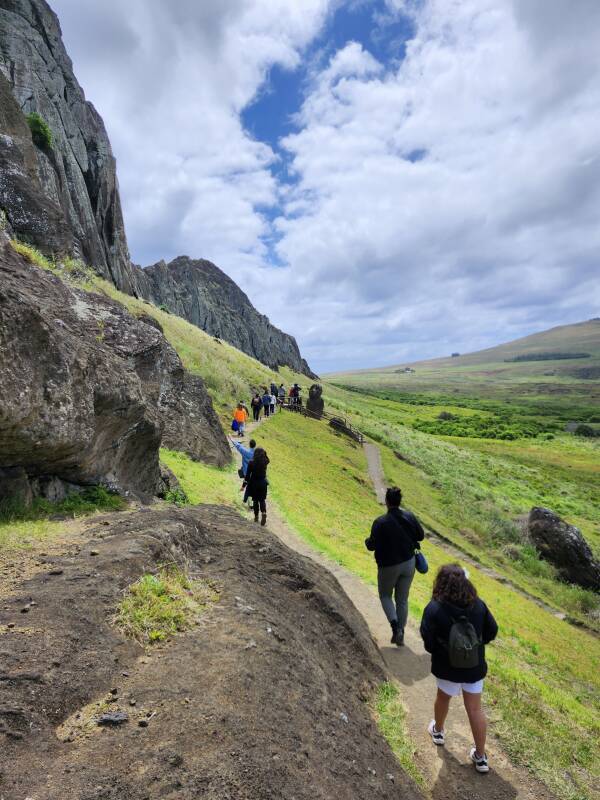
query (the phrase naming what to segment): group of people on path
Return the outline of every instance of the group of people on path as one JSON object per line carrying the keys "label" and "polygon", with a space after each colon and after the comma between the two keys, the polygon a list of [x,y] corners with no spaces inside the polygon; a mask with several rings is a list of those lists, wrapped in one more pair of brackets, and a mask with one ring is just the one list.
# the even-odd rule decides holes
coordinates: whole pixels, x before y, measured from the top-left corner
{"label": "group of people on path", "polygon": [[[469,578],[468,572],[457,563],[440,566],[433,585],[432,597],[421,617],[420,632],[425,649],[431,656],[431,671],[436,679],[437,689],[433,717],[427,731],[436,747],[445,745],[445,723],[452,697],[462,694],[474,741],[469,756],[478,772],[487,773],[489,768],[486,750],[487,723],[481,701],[487,669],[485,646],[495,639],[498,629],[496,621]],[[366,548],[374,553],[378,571],[378,591],[382,607],[391,627],[391,643],[403,647],[408,614],[408,597],[418,563],[420,572],[427,572],[427,564],[419,549],[424,537],[423,528],[415,515],[402,507],[402,491],[397,487],[387,488],[385,499],[387,511],[373,522],[370,535],[365,541]],[[255,522],[266,525],[267,517],[266,501],[268,490],[267,468],[270,462],[267,453],[251,439],[247,448],[231,438],[232,445],[241,453],[242,465],[239,471],[245,503],[251,498]],[[272,386],[261,396],[257,393],[251,404],[254,411],[256,399],[260,400],[259,414],[254,417],[258,422],[261,407],[267,417],[273,412],[279,398],[286,398],[283,384],[275,393]],[[238,435],[243,438],[248,408],[240,401],[234,413]]]}
{"label": "group of people on path", "polygon": [[[434,706],[434,716],[427,729],[434,745],[442,747],[445,743],[444,726],[452,697],[462,694],[474,741],[469,756],[478,772],[487,773],[489,768],[486,750],[487,721],[481,705],[481,700],[487,668],[484,648],[498,635],[497,623],[470,580],[467,571],[457,563],[441,566],[434,581],[432,597],[422,615],[420,631],[425,649],[431,656],[431,670],[436,679],[437,691]],[[408,599],[424,534],[422,527],[415,515],[401,507],[402,493],[398,487],[387,488],[385,500],[387,513],[374,520],[370,535],[365,541],[366,548],[374,553],[378,569],[378,588],[381,604],[391,627],[391,643],[399,647],[403,646],[408,613]],[[426,571],[426,563],[419,571]]]}

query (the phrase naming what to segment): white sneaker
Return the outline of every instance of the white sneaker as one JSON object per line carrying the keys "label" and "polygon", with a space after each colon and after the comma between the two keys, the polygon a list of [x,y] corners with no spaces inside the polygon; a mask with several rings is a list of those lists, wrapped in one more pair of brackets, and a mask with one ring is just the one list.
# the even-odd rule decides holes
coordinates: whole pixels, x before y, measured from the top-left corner
{"label": "white sneaker", "polygon": [[476,770],[480,773],[488,773],[489,771],[487,756],[485,753],[483,756],[478,756],[475,747],[473,747],[470,752],[470,757],[475,766]]}
{"label": "white sneaker", "polygon": [[435,728],[435,720],[432,720],[428,727],[428,731],[432,739],[433,743],[437,746],[443,746],[445,743],[445,736],[444,731],[437,731]]}

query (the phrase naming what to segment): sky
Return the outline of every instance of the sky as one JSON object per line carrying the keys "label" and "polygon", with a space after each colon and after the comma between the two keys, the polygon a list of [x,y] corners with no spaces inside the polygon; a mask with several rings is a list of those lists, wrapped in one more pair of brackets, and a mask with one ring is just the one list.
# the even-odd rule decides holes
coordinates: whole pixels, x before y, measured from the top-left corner
{"label": "sky", "polygon": [[262,313],[297,338],[303,354],[319,373],[385,365],[483,348],[546,328],[600,315],[600,2],[594,0],[127,0],[49,0],[58,15],[78,79],[104,119],[115,152],[129,244],[134,261],[145,266],[182,255],[212,260],[236,281]]}

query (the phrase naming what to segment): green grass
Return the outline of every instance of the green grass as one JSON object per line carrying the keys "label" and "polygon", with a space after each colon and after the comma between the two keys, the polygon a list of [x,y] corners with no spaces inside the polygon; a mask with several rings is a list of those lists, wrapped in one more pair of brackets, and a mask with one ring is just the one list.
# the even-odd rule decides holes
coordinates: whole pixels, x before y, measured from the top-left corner
{"label": "green grass", "polygon": [[116,625],[129,637],[143,644],[153,644],[170,638],[177,633],[192,627],[206,608],[218,599],[218,594],[204,581],[192,580],[182,571],[175,567],[162,567],[157,574],[146,574],[129,587],[119,606],[115,621]]}
{"label": "green grass", "polygon": [[96,511],[110,510],[122,510],[125,506],[125,502],[121,496],[101,486],[90,486],[79,492],[68,495],[64,500],[57,502],[51,502],[43,498],[35,498],[30,506],[25,506],[9,501],[0,501],[0,523],[23,521],[31,521],[40,520],[51,515],[69,516],[73,518],[90,514]]}
{"label": "green grass", "polygon": [[408,735],[406,723],[406,711],[402,702],[401,693],[393,682],[384,682],[379,686],[372,704],[372,708],[378,727],[390,746],[402,768],[415,782],[421,789],[426,790],[426,782],[415,762],[415,749]]}
{"label": "green grass", "polygon": [[[592,754],[600,729],[597,716],[600,685],[600,642],[590,634],[567,624],[508,587],[501,584],[476,569],[471,569],[474,581],[498,619],[501,629],[500,640],[489,649],[490,672],[487,693],[495,729],[514,762],[526,764],[560,796],[572,800],[591,797],[590,787],[593,775],[600,776]],[[365,453],[350,440],[336,434],[325,425],[290,414],[282,414],[260,428],[260,440],[269,452],[271,492],[289,522],[309,543],[374,585],[376,572],[371,554],[363,546],[373,518],[381,512],[366,476]],[[411,594],[410,607],[412,617],[417,620],[430,597],[432,579],[438,567],[449,560],[444,550],[428,541],[424,548],[431,565],[430,574],[416,577]],[[405,504],[420,513],[424,480],[405,485]],[[384,450],[384,463],[398,462],[391,451]],[[539,736],[540,724],[545,736]]]}
{"label": "green grass", "polygon": [[[219,468],[195,461],[182,453],[161,448],[160,455],[161,461],[172,470],[177,477],[184,492],[190,504],[208,504],[235,505],[234,499],[232,495],[232,476],[234,469],[234,465],[224,468]],[[238,504],[241,508],[241,499]]]}
{"label": "green grass", "polygon": [[[418,497],[418,508],[429,528],[440,533],[473,557],[505,574],[515,583],[546,602],[593,627],[600,628],[600,601],[594,593],[558,581],[554,567],[534,557],[522,529],[523,520],[533,506],[545,505],[580,528],[596,555],[600,558],[600,508],[596,500],[600,473],[600,442],[580,440],[562,433],[551,440],[529,439],[508,442],[480,439],[433,436],[414,429],[411,424],[415,413],[437,415],[446,405],[436,407],[434,397],[425,407],[328,386],[325,393],[329,407],[348,415],[357,427],[388,448],[384,452],[384,467],[388,480],[410,488]],[[397,452],[405,461],[393,457]]]}

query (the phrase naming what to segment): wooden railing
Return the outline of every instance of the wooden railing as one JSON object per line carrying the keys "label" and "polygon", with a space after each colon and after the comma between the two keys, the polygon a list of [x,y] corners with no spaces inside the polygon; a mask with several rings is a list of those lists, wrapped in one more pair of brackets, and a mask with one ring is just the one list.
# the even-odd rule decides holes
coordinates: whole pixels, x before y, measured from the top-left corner
{"label": "wooden railing", "polygon": [[293,398],[286,398],[280,407],[292,412],[299,413],[306,417],[317,420],[325,420],[329,421],[329,425],[354,439],[360,443],[363,443],[365,439],[364,434],[356,428],[344,417],[338,415],[334,415],[324,411],[321,414],[313,412],[304,406],[300,398],[296,403]]}

